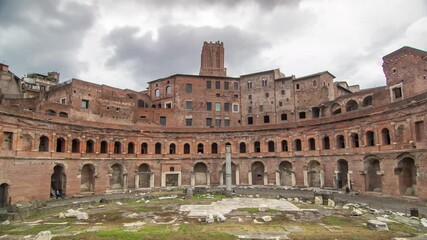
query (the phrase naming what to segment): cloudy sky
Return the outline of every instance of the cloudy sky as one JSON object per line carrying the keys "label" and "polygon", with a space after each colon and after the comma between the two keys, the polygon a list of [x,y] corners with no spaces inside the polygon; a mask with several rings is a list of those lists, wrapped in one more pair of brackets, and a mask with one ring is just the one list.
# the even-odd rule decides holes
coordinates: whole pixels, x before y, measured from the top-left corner
{"label": "cloudy sky", "polygon": [[381,66],[383,56],[403,46],[410,46],[427,51],[427,1],[423,0],[218,0],[133,0],[126,1],[108,0],[41,0],[37,1],[15,0],[0,0],[0,61],[10,66],[11,71],[21,77],[28,73],[35,72],[45,74],[49,71],[61,72],[61,81],[77,78],[96,83],[137,90],[144,90],[148,81],[178,73],[189,74],[199,74],[201,48],[204,41],[224,41],[228,75],[235,77],[245,74],[278,68],[286,75],[302,76],[327,70],[336,76],[338,80],[344,80],[352,84],[358,84],[363,88],[386,85]]}

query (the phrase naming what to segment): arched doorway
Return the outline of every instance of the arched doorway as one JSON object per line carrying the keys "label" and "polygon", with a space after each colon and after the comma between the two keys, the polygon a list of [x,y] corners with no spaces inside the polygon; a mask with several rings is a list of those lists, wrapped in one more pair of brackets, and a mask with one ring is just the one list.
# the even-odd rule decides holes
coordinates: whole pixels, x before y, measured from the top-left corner
{"label": "arched doorway", "polygon": [[194,167],[194,173],[195,181],[195,185],[207,185],[207,167],[205,163],[199,162]]}
{"label": "arched doorway", "polygon": [[282,161],[279,166],[280,181],[280,185],[285,186],[292,186],[293,184],[292,175],[293,177],[293,172],[292,163],[291,163],[288,161]]}
{"label": "arched doorway", "polygon": [[51,189],[50,196],[52,197],[56,196],[56,198],[65,196],[66,194],[66,177],[64,167],[61,165],[55,165],[53,173],[51,176]]}
{"label": "arched doorway", "polygon": [[349,187],[348,184],[348,163],[346,160],[340,159],[337,163],[337,180],[336,178],[337,184],[337,188],[341,189],[342,188]]}
{"label": "arched doorway", "polygon": [[264,180],[265,168],[263,163],[261,162],[254,162],[251,167],[252,177],[252,185],[264,185]]}
{"label": "arched doorway", "polygon": [[417,194],[417,181],[416,177],[417,171],[414,160],[411,158],[405,158],[399,162],[398,167],[396,173],[397,171],[399,181],[400,193],[402,195],[412,196],[416,196]]}
{"label": "arched doorway", "polygon": [[113,189],[122,189],[123,187],[123,166],[120,164],[117,163],[113,165],[112,164],[111,169],[110,188]]}
{"label": "arched doorway", "polygon": [[150,183],[151,173],[150,168],[148,164],[144,163],[145,164],[141,164],[138,168],[139,180],[139,187],[142,188],[150,188],[151,184]]}
{"label": "arched doorway", "polygon": [[320,175],[321,171],[320,167],[321,168],[320,164],[318,161],[312,160],[308,165],[307,177],[308,179],[308,186],[311,187],[321,187],[321,177]]}
{"label": "arched doorway", "polygon": [[380,163],[378,159],[370,159],[365,162],[365,173],[366,173],[365,177],[366,191],[382,192],[382,180],[381,175],[378,174],[381,172]]}
{"label": "arched doorway", "polygon": [[4,207],[9,204],[8,193],[9,185],[6,183],[4,183],[0,185],[0,207]]}
{"label": "arched doorway", "polygon": [[81,192],[95,192],[95,169],[94,165],[90,164],[84,164],[81,171],[81,189],[80,187]]}
{"label": "arched doorway", "polygon": [[[232,178],[231,176],[232,181],[232,185],[236,185],[236,165],[233,163],[231,163],[231,170]],[[223,185],[226,185],[226,165],[224,162],[222,169],[223,181]]]}

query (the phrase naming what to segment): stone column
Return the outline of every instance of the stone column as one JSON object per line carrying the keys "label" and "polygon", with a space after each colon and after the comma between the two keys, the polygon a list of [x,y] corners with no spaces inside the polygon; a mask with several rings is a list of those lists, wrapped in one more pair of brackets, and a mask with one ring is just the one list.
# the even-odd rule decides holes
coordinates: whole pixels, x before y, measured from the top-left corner
{"label": "stone column", "polygon": [[227,192],[231,192],[232,190],[231,186],[232,184],[232,177],[231,160],[231,147],[232,146],[228,145],[226,147],[226,190]]}
{"label": "stone column", "polygon": [[278,171],[275,172],[275,177],[276,181],[274,182],[276,182],[276,186],[280,186],[280,172]]}
{"label": "stone column", "polygon": [[135,174],[135,189],[138,189],[139,187],[139,179],[140,177],[137,171]]}
{"label": "stone column", "polygon": [[307,170],[304,170],[303,172],[304,182],[304,186],[308,187],[308,174]]}
{"label": "stone column", "polygon": [[320,182],[320,187],[323,188],[324,186],[325,181],[324,178],[324,172],[322,171],[319,172]]}
{"label": "stone column", "polygon": [[154,173],[150,173],[150,188],[154,188]]}

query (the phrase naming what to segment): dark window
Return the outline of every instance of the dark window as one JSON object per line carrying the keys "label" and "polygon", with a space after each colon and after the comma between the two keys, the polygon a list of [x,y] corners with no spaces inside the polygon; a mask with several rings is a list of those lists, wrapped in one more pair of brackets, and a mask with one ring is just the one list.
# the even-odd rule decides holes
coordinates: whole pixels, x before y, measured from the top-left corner
{"label": "dark window", "polygon": [[204,148],[203,144],[199,143],[197,146],[197,153],[199,154],[203,154],[204,152]]}
{"label": "dark window", "polygon": [[192,93],[192,84],[188,84],[187,82],[186,87],[186,93]]}
{"label": "dark window", "polygon": [[224,89],[227,90],[229,89],[229,82],[224,82]]}
{"label": "dark window", "polygon": [[306,117],[306,113],[304,112],[299,112],[299,119],[305,119]]}
{"label": "dark window", "polygon": [[224,110],[225,112],[229,112],[230,110],[230,103],[224,103]]}
{"label": "dark window", "polygon": [[260,105],[259,107],[259,111],[262,112],[263,110],[263,105]]}
{"label": "dark window", "polygon": [[326,136],[324,137],[322,143],[323,141],[323,149],[327,150],[330,149],[330,140],[328,136]]}
{"label": "dark window", "polygon": [[241,153],[246,153],[246,144],[243,142],[242,141],[239,145],[240,154]]}
{"label": "dark window", "polygon": [[275,145],[274,141],[269,141],[268,144],[268,152],[275,152]]}
{"label": "dark window", "polygon": [[262,86],[265,87],[267,86],[267,79],[263,79],[262,82]]}
{"label": "dark window", "polygon": [[169,154],[176,154],[176,146],[173,142],[172,144],[170,144],[169,150]]}
{"label": "dark window", "polygon": [[230,125],[230,119],[224,119],[224,127],[229,127]]}
{"label": "dark window", "polygon": [[264,123],[270,123],[270,119],[268,115],[264,116]]}
{"label": "dark window", "polygon": [[206,106],[207,111],[212,111],[212,102],[208,102],[207,101]]}
{"label": "dark window", "polygon": [[252,106],[249,106],[248,109],[248,113],[252,113]]}
{"label": "dark window", "polygon": [[300,85],[298,84],[296,84],[296,89],[299,90],[300,89]]}
{"label": "dark window", "polygon": [[337,139],[337,148],[345,148],[345,143],[344,136],[342,135],[338,135],[336,139]]}
{"label": "dark window", "polygon": [[192,126],[192,118],[187,118],[185,122],[186,122],[186,126]]}
{"label": "dark window", "polygon": [[120,154],[121,152],[121,142],[117,141],[114,143],[114,154]]}
{"label": "dark window", "polygon": [[248,124],[251,125],[253,124],[253,117],[248,117]]}
{"label": "dark window", "polygon": [[281,95],[285,95],[285,90],[281,90]]}
{"label": "dark window", "polygon": [[221,127],[221,119],[215,119],[215,126],[217,127]]}
{"label": "dark window", "polygon": [[160,116],[160,125],[165,126],[166,126],[166,117],[164,116]]}
{"label": "dark window", "polygon": [[185,145],[184,143],[184,154],[190,154],[190,144],[186,143]]}
{"label": "dark window", "polygon": [[134,154],[135,150],[134,144],[135,143],[131,142],[129,143],[128,144],[128,154]]}
{"label": "dark window", "polygon": [[141,146],[141,154],[148,154],[148,144],[146,143],[142,143]]}
{"label": "dark window", "polygon": [[265,97],[268,98],[269,97],[269,93],[265,93]]}
{"label": "dark window", "polygon": [[394,100],[395,99],[397,99],[402,97],[402,91],[401,87],[397,87],[392,89],[393,93]]}
{"label": "dark window", "polygon": [[207,89],[211,89],[211,81],[206,81],[206,87]]}
{"label": "dark window", "polygon": [[144,108],[145,107],[145,103],[144,100],[139,99],[138,102],[138,107],[140,108]]}
{"label": "dark window", "polygon": [[192,110],[192,101],[186,101],[186,110]]}
{"label": "dark window", "polygon": [[373,131],[367,131],[366,134],[366,142],[367,146],[375,146],[375,142],[374,133]]}
{"label": "dark window", "polygon": [[156,143],[155,146],[155,154],[161,154],[162,150],[162,144],[160,143]]}
{"label": "dark window", "polygon": [[252,99],[252,95],[248,95],[248,99],[251,100]]}
{"label": "dark window", "polygon": [[261,152],[261,147],[260,142],[256,141],[254,144],[254,152],[258,152],[257,153]]}
{"label": "dark window", "polygon": [[94,153],[94,142],[92,140],[88,140],[86,143],[86,153]]}
{"label": "dark window", "polygon": [[206,126],[212,126],[212,118],[206,118]]}
{"label": "dark window", "polygon": [[[4,132],[3,135],[3,144],[2,148],[5,150],[12,150],[13,140],[13,133],[11,132]],[[63,148],[65,148],[65,139],[59,138],[62,139],[61,146],[64,146]]]}
{"label": "dark window", "polygon": [[288,114],[285,113],[281,114],[281,119],[282,121],[286,121],[287,119],[287,115]]}
{"label": "dark window", "polygon": [[294,150],[297,151],[302,151],[302,146],[301,141],[300,139],[296,139],[295,141],[294,139]]}
{"label": "dark window", "polygon": [[252,88],[252,82],[248,82],[247,84],[247,88],[250,89]]}
{"label": "dark window", "polygon": [[81,108],[86,109],[90,108],[89,107],[89,100],[82,100],[81,107]]}
{"label": "dark window", "polygon": [[218,154],[218,147],[217,143],[212,143],[211,148],[211,153],[214,154]]}
{"label": "dark window", "polygon": [[288,142],[286,140],[282,140],[281,144],[282,150],[282,151],[287,152],[288,150]]}
{"label": "dark window", "polygon": [[216,89],[220,89],[221,87],[221,82],[220,81],[216,81],[215,83],[215,87]]}
{"label": "dark window", "polygon": [[101,147],[100,152],[103,153],[107,153],[108,151],[108,142],[106,141],[102,141],[101,143]]}
{"label": "dark window", "polygon": [[312,150],[316,150],[315,141],[315,139],[314,138],[310,138],[308,142],[309,144],[309,149]]}
{"label": "dark window", "polygon": [[234,89],[237,90],[238,90],[238,82],[234,82]]}

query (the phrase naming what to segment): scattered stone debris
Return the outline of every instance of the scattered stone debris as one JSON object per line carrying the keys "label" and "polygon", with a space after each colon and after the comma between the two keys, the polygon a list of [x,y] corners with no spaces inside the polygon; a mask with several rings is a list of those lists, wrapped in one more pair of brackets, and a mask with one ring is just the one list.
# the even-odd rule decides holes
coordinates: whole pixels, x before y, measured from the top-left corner
{"label": "scattered stone debris", "polygon": [[421,217],[420,222],[423,227],[427,227],[427,219],[426,218],[422,218]]}
{"label": "scattered stone debris", "polygon": [[262,219],[264,222],[268,222],[272,221],[272,217],[270,216],[263,216]]}
{"label": "scattered stone debris", "polygon": [[52,239],[52,235],[50,231],[41,231],[43,232],[39,232],[35,237],[34,240],[50,240]]}
{"label": "scattered stone debris", "polygon": [[74,217],[78,220],[87,220],[89,219],[89,215],[85,212],[82,211],[82,209],[75,210],[71,209],[68,209],[66,213],[61,212],[59,215],[59,218],[69,218]]}
{"label": "scattered stone debris", "polygon": [[136,227],[140,227],[146,224],[144,223],[146,222],[138,221],[137,222],[129,223],[125,223],[124,222],[123,227],[127,228]]}
{"label": "scattered stone debris", "polygon": [[5,226],[6,225],[10,225],[10,221],[9,220],[6,220],[0,224]]}
{"label": "scattered stone debris", "polygon": [[127,215],[126,214],[126,218],[138,218],[139,216],[139,214],[137,213],[131,213]]}
{"label": "scattered stone debris", "polygon": [[318,205],[322,205],[323,204],[323,200],[321,196],[315,196],[314,199],[314,204]]}
{"label": "scattered stone debris", "polygon": [[377,220],[368,220],[367,225],[368,228],[371,229],[381,231],[387,231],[389,230],[387,224],[384,222]]}
{"label": "scattered stone debris", "polygon": [[121,206],[124,204],[118,201],[117,203],[116,201],[116,205]]}
{"label": "scattered stone debris", "polygon": [[360,209],[356,209],[356,208],[352,210],[351,215],[354,216],[359,216],[363,215],[363,213]]}
{"label": "scattered stone debris", "polygon": [[328,206],[331,207],[335,207],[335,201],[331,199],[328,199]]}
{"label": "scattered stone debris", "polygon": [[303,232],[303,230],[298,226],[285,226],[286,231],[291,232]]}
{"label": "scattered stone debris", "polygon": [[225,222],[226,220],[226,218],[223,214],[219,213],[218,213],[216,217],[217,217],[217,221],[220,222]]}
{"label": "scattered stone debris", "polygon": [[160,200],[173,199],[175,199],[179,196],[175,195],[170,195],[172,196],[166,196],[157,198]]}
{"label": "scattered stone debris", "polygon": [[268,210],[268,206],[265,204],[261,204],[259,208],[259,211],[262,212],[266,212]]}
{"label": "scattered stone debris", "polygon": [[212,214],[208,214],[206,218],[206,223],[210,224],[213,223],[214,223],[214,219]]}

